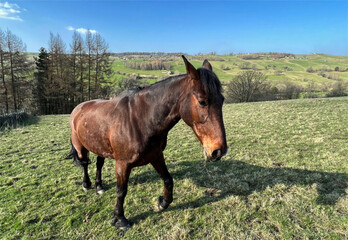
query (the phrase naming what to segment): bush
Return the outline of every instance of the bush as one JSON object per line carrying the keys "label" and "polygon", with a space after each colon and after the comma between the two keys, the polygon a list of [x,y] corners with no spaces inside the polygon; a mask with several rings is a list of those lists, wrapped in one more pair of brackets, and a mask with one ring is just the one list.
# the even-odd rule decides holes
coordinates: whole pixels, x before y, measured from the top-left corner
{"label": "bush", "polygon": [[333,88],[330,92],[326,94],[326,97],[336,97],[347,96],[348,94],[345,92],[346,88],[340,80],[339,82],[335,83],[334,87]]}
{"label": "bush", "polygon": [[15,127],[19,124],[22,123],[29,118],[29,116],[25,111],[21,110],[21,111],[14,112],[9,114],[4,114],[0,116],[0,129],[11,128]]}
{"label": "bush", "polygon": [[334,75],[333,73],[329,73],[329,75],[328,73],[326,77],[329,79],[334,80],[342,80],[338,77],[340,76],[336,73]]}
{"label": "bush", "polygon": [[275,72],[275,76],[276,75],[278,76],[283,75],[283,71],[280,70],[276,70]]}
{"label": "bush", "polygon": [[318,98],[318,95],[314,92],[306,92],[303,96],[303,98]]}
{"label": "bush", "polygon": [[250,62],[243,62],[242,64],[241,62],[240,69],[251,69],[251,68],[250,64],[251,66]]}
{"label": "bush", "polygon": [[309,73],[314,73],[316,71],[311,67],[309,67],[309,69],[308,67],[306,71]]}
{"label": "bush", "polygon": [[227,84],[226,97],[227,102],[249,102],[266,100],[270,100],[271,92],[271,88],[267,81],[266,76],[260,72],[254,71],[244,71],[246,72],[239,73],[232,81]]}
{"label": "bush", "polygon": [[285,83],[285,87],[281,93],[281,99],[298,99],[302,90],[302,87],[293,83],[287,82]]}
{"label": "bush", "polygon": [[229,67],[224,65],[225,64],[221,64],[220,68],[223,70],[230,70],[230,68]]}

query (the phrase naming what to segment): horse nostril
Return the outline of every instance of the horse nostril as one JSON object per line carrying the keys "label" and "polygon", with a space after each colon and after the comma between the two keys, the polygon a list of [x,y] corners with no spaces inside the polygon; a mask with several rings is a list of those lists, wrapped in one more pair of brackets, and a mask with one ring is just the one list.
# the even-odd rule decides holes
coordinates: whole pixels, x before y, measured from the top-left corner
{"label": "horse nostril", "polygon": [[213,159],[217,159],[217,158],[221,157],[221,155],[222,153],[220,149],[216,149],[218,150],[214,150],[212,153],[212,157]]}

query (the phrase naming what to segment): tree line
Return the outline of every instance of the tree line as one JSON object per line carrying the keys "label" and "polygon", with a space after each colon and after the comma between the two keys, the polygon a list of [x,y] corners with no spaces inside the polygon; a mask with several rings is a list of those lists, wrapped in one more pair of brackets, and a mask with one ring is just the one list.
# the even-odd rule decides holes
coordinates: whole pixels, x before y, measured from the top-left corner
{"label": "tree line", "polygon": [[125,65],[128,68],[140,70],[170,70],[172,66],[171,65],[170,63],[159,60],[153,60],[155,61],[139,62],[134,61],[128,62],[126,62]]}
{"label": "tree line", "polygon": [[26,53],[26,47],[20,38],[8,30],[3,32],[0,28],[0,75],[1,81],[0,94],[0,111],[6,113],[24,108],[38,114],[53,114],[70,113],[77,104],[84,101],[96,98],[106,98],[110,93],[111,89],[109,81],[112,72],[111,67],[112,63],[107,43],[99,33],[92,34],[89,30],[84,38],[80,33],[74,32],[71,43],[67,46],[62,39],[59,34],[50,34],[48,49],[40,48],[39,55],[33,59]]}
{"label": "tree line", "polygon": [[1,104],[0,109],[5,112],[9,112],[11,110],[18,110],[24,106],[28,96],[27,89],[30,84],[30,81],[28,81],[28,75],[32,69],[32,65],[28,59],[25,53],[26,49],[25,45],[20,38],[13,34],[10,30],[4,31],[0,30],[0,60],[1,96],[0,102]]}

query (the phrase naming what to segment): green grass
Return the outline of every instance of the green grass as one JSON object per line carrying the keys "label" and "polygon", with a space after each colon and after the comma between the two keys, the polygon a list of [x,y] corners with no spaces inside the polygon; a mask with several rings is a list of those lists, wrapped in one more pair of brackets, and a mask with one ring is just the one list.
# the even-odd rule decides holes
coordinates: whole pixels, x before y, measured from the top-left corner
{"label": "green grass", "polygon": [[[115,199],[115,187],[114,160],[107,160],[104,166],[103,177],[106,190],[105,195],[99,196],[92,190],[86,193],[82,189],[82,169],[73,166],[71,160],[63,160],[69,151],[69,138],[68,115],[41,116],[37,123],[19,128],[0,132],[0,239],[114,239],[122,237],[126,239],[348,239],[348,153],[347,149],[348,133],[347,123],[348,115],[348,97],[327,99],[309,99],[224,105],[224,118],[230,152],[218,163],[203,163],[202,149],[191,130],[182,121],[170,132],[165,156],[168,167],[174,178],[174,201],[167,211],[159,213],[153,211],[157,198],[162,192],[163,183],[151,166],[138,167],[132,171],[125,207],[125,214],[134,225],[126,232],[119,231],[110,225]],[[91,156],[93,161],[89,171],[93,181],[95,173],[95,156]]]}

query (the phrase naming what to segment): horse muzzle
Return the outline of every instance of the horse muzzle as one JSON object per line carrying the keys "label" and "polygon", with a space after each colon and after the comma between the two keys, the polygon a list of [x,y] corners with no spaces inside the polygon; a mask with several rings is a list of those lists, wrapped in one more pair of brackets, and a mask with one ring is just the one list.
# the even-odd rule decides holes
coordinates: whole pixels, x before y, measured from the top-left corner
{"label": "horse muzzle", "polygon": [[204,153],[205,160],[208,162],[213,161],[211,162],[215,162],[221,160],[222,156],[226,155],[228,152],[228,147],[224,154],[223,151],[221,149],[217,149],[211,152],[213,153],[209,154],[206,148],[204,147],[203,153]]}

